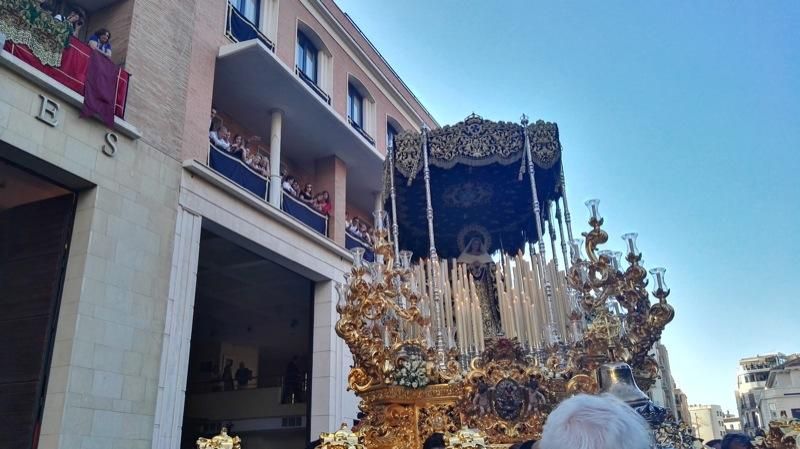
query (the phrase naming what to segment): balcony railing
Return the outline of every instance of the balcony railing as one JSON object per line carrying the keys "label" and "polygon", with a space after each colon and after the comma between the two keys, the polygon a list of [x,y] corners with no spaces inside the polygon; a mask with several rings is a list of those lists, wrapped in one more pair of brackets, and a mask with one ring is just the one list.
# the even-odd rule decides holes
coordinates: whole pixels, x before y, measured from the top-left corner
{"label": "balcony railing", "polygon": [[[68,44],[64,49],[61,56],[60,64],[57,66],[45,65],[29,46],[15,41],[10,38],[5,42],[3,49],[32,67],[73,91],[83,96],[92,49],[86,44],[74,37],[70,36]],[[130,74],[119,67],[116,79],[115,112],[116,117],[124,118],[125,114],[126,104]]]}
{"label": "balcony railing", "polygon": [[263,200],[267,199],[268,188],[269,182],[267,178],[256,172],[240,159],[223,150],[217,148],[211,143],[209,151],[209,166],[213,169],[240,186],[246,189]]}
{"label": "balcony railing", "polygon": [[227,4],[226,27],[225,32],[226,36],[234,42],[241,42],[256,39],[263,43],[268,49],[274,52],[275,48],[274,43],[265,35],[259,30],[257,26],[244,16],[230,3]]}
{"label": "balcony railing", "polygon": [[283,192],[283,196],[282,207],[284,211],[296,218],[319,233],[326,236],[328,235],[328,217],[318,212],[292,195]]}
{"label": "balcony railing", "polygon": [[375,145],[375,140],[363,129],[361,125],[354,121],[349,117],[348,118],[348,123],[363,137],[367,140],[370,144]]}
{"label": "balcony railing", "polygon": [[314,90],[316,94],[322,98],[327,104],[331,104],[331,100],[330,96],[319,87],[316,82],[303,72],[299,67],[295,66],[295,72],[301,80],[302,80],[310,87]]}
{"label": "balcony railing", "polygon": [[365,250],[364,259],[371,262],[374,261],[374,254],[371,246],[360,238],[356,236],[352,233],[346,230],[345,237],[345,247],[349,250],[360,247]]}

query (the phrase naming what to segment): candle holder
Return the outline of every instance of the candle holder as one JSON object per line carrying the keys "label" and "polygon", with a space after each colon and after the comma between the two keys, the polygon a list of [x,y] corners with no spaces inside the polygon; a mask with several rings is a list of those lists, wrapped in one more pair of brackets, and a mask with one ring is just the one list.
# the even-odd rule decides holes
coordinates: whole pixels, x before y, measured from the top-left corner
{"label": "candle holder", "polygon": [[660,302],[664,302],[670,291],[666,284],[664,279],[665,275],[666,269],[662,267],[657,267],[650,270],[650,272],[653,277],[655,285],[655,290],[652,292],[654,296],[660,300]]}

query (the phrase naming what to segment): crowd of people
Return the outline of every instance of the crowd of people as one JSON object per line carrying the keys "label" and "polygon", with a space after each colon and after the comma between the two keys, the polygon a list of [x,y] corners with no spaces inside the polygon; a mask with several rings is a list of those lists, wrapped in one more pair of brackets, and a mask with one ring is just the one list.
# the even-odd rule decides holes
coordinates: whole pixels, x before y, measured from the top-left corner
{"label": "crowd of people", "polygon": [[321,214],[326,216],[330,216],[332,207],[330,199],[330,195],[328,191],[317,192],[315,195],[312,183],[305,183],[302,188],[299,180],[295,177],[291,175],[285,175],[282,180],[282,189],[288,194],[306,204]]}
{"label": "crowd of people", "polygon": [[239,159],[254,171],[260,175],[268,178],[270,174],[270,168],[269,155],[261,152],[258,145],[261,140],[259,136],[252,136],[248,138],[240,134],[231,137],[231,133],[223,123],[222,118],[218,116],[216,108],[212,107],[210,117],[209,140],[215,147]]}
{"label": "crowd of people", "polygon": [[346,231],[356,237],[362,240],[370,246],[373,244],[372,237],[372,227],[365,221],[357,217],[350,217],[350,214],[346,212],[345,227]]}
{"label": "crowd of people", "polygon": [[[59,8],[56,3],[48,0],[38,0],[39,6],[42,12],[51,14],[54,19],[58,21],[67,23],[71,28],[73,36],[77,37],[85,21],[86,16],[82,9],[78,7],[70,7],[67,14],[62,14],[58,12]],[[110,58],[112,54],[111,37],[111,33],[105,28],[100,28],[90,35],[86,43],[93,49]]]}
{"label": "crowd of people", "polygon": [[[230,132],[217,112],[216,108],[212,107],[210,117],[209,140],[216,148],[238,158],[258,174],[268,178],[270,174],[270,162],[268,154],[263,154],[259,147],[260,137],[254,136],[247,138],[239,134],[232,137]],[[329,192],[325,190],[315,193],[312,182],[301,183],[297,177],[283,173],[282,178],[282,190],[289,195],[299,200],[321,214],[331,216],[332,206]],[[358,217],[350,217],[350,213],[346,213],[345,227],[346,231],[372,246],[372,230],[370,225],[364,220]]]}

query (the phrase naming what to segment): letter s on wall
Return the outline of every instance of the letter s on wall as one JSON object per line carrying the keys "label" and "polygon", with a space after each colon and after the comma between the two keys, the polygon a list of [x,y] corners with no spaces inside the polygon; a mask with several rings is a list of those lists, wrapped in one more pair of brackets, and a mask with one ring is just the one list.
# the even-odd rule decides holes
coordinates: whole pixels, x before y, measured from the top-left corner
{"label": "letter s on wall", "polygon": [[102,151],[105,155],[109,157],[113,157],[117,150],[116,144],[119,140],[117,135],[112,132],[108,132],[105,136],[105,140],[107,144],[102,146]]}

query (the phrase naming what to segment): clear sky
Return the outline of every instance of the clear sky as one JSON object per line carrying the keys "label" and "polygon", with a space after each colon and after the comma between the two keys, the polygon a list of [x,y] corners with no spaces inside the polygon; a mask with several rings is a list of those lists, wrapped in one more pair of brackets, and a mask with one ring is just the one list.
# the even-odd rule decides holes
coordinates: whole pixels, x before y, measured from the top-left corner
{"label": "clear sky", "polygon": [[493,120],[518,120],[521,114],[559,123],[575,231],[586,229],[584,200],[598,196],[613,245],[623,248],[619,235],[630,230],[640,232],[639,244],[647,266],[665,265],[676,317],[663,334],[677,385],[686,392],[690,403],[715,403],[735,413],[734,391],[737,362],[741,357],[774,351],[800,352],[800,295],[798,288],[800,261],[800,54],[800,1],[714,1],[624,2],[412,0],[337,0],[441,124],[456,123],[472,112]]}

